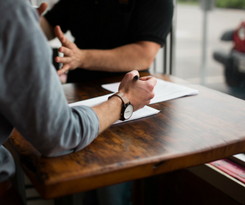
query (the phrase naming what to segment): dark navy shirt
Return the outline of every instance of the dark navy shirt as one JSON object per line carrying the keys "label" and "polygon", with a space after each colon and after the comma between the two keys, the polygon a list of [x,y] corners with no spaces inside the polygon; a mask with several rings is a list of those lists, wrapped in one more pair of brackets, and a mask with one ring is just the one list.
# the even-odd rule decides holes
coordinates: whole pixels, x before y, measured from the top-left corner
{"label": "dark navy shirt", "polygon": [[[173,5],[172,0],[61,0],[44,16],[52,26],[60,25],[62,30],[65,32],[70,30],[75,39],[76,45],[81,49],[110,49],[138,41],[150,41],[158,43],[162,46],[169,31],[171,26],[173,11]],[[87,71],[83,74],[80,68],[76,70],[70,71],[82,75],[86,76],[92,71]],[[103,72],[99,72],[99,75],[103,75]],[[86,79],[80,78],[81,81]],[[92,72],[95,78],[95,74]]]}

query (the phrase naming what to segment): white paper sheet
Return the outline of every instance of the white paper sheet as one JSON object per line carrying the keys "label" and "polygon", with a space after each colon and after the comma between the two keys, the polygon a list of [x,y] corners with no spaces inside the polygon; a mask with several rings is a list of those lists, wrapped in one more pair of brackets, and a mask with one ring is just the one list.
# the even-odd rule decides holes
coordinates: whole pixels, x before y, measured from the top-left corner
{"label": "white paper sheet", "polygon": [[[159,113],[160,111],[156,109],[149,107],[150,106],[146,106],[134,112],[130,119],[129,120],[121,121],[119,120],[113,124],[115,124],[125,122],[138,119],[149,116]],[[90,106],[94,106],[101,103],[106,101],[111,94],[106,94],[108,95],[105,95],[89,99],[73,103],[69,104],[69,106],[76,106],[83,105]]]}
{"label": "white paper sheet", "polygon": [[[199,93],[199,91],[185,86],[170,82],[159,79],[157,79],[157,83],[154,89],[155,95],[155,97],[151,100],[150,104],[161,102],[169,100],[174,99],[185,96],[191,95],[195,95]],[[103,84],[102,87],[112,92],[116,92],[118,91],[119,83],[118,81],[117,83]]]}

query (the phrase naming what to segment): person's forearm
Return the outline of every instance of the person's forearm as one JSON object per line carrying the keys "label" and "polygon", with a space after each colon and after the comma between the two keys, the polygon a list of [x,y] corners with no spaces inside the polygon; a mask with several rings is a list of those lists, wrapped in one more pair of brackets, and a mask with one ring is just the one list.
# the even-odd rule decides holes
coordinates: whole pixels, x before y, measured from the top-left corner
{"label": "person's forearm", "polygon": [[[150,67],[160,47],[161,46],[154,43],[148,42],[147,46],[143,43],[136,43],[123,46],[114,49],[108,50],[81,50],[81,57],[82,55],[81,63],[81,67],[90,70],[96,70],[112,72],[123,72],[130,71],[134,69],[138,70],[142,70],[146,69]],[[153,47],[148,45],[153,43]]]}
{"label": "person's forearm", "polygon": [[103,131],[120,118],[120,113],[122,105],[122,101],[117,97],[112,97],[107,101],[101,104],[94,107],[93,108],[93,109],[97,115],[97,116],[99,120],[99,133],[103,132]]}
{"label": "person's forearm", "polygon": [[[2,123],[6,127],[5,134],[14,126],[19,132],[25,138],[44,156],[56,156],[65,154],[82,149],[90,143],[98,136],[99,124],[96,113],[90,108],[85,106],[69,107],[55,70],[50,62],[51,51],[38,24],[35,11],[31,7],[27,7],[23,1],[16,1],[16,9],[10,5],[15,1],[4,1],[7,9],[10,8],[3,16],[3,20],[0,25],[0,36],[3,32],[11,34],[9,40],[1,41],[2,45],[2,52],[5,53],[4,58],[0,55],[1,67],[2,71],[5,75],[0,82],[1,105],[7,109],[1,109],[1,120],[4,119]],[[7,105],[15,100],[19,101],[10,106]],[[0,7],[0,13],[4,11]]]}
{"label": "person's forearm", "polygon": [[56,62],[63,64],[62,68],[58,72],[59,75],[70,70],[78,68],[83,68],[88,70],[92,70],[112,72],[125,72],[133,70],[144,70],[150,67],[157,53],[160,48],[160,44],[154,42],[148,41],[140,41],[122,46],[112,49],[81,49],[75,44],[65,37],[64,34],[59,26],[55,26],[55,34],[63,46],[59,48],[59,52],[63,53],[65,57],[56,57]]}

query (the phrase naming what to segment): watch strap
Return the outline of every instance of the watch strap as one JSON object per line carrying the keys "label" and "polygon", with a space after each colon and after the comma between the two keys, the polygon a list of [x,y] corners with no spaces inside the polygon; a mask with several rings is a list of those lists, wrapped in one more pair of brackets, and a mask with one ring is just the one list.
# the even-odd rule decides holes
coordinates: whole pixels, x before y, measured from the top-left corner
{"label": "watch strap", "polygon": [[120,116],[120,120],[125,120],[124,116],[124,112],[128,104],[130,104],[129,100],[128,99],[124,94],[125,93],[119,92],[117,92],[107,98],[109,99],[115,96],[121,99],[122,103],[122,107]]}
{"label": "watch strap", "polygon": [[129,103],[129,101],[125,95],[123,95],[125,94],[121,92],[117,92],[115,93],[111,96],[108,98],[114,97],[112,96],[116,96],[119,97],[122,101],[124,105],[128,103]]}

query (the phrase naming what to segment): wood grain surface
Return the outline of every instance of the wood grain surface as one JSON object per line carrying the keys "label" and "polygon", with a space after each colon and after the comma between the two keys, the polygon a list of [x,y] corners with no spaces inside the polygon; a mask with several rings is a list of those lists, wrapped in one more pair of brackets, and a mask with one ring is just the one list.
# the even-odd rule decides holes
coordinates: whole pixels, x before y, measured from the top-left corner
{"label": "wood grain surface", "polygon": [[[100,135],[87,147],[81,151],[60,157],[50,158],[42,157],[38,151],[33,147],[16,131],[12,135],[8,142],[18,158],[23,169],[43,198],[54,198],[117,183],[146,177],[168,172],[201,164],[222,158],[245,151],[245,102],[241,100],[219,92],[205,88],[201,86],[188,84],[188,86],[199,90],[199,94],[195,96],[186,97],[150,105],[152,107],[161,110],[159,114],[141,119],[112,126]],[[100,87],[102,83],[114,82],[119,81],[122,77],[117,77],[97,82],[92,82],[88,84],[67,84],[63,85],[68,102],[74,102],[109,93],[109,92]],[[167,79],[171,81],[185,83],[171,76],[166,76],[158,75],[155,77]]]}

